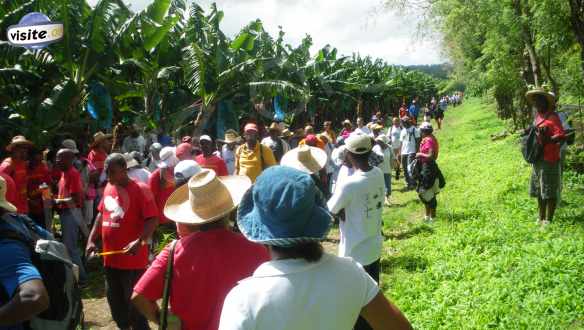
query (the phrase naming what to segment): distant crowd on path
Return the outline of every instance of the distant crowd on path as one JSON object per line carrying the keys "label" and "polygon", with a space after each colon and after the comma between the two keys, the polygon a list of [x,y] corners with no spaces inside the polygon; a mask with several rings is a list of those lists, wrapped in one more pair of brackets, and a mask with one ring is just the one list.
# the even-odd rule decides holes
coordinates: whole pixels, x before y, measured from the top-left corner
{"label": "distant crowd on path", "polygon": [[[120,329],[149,329],[148,322],[180,322],[183,329],[360,329],[410,328],[409,323],[397,308],[384,297],[379,288],[383,237],[381,233],[383,206],[391,206],[392,176],[398,181],[403,170],[406,190],[416,190],[425,207],[425,221],[431,221],[436,217],[437,195],[445,182],[436,161],[440,150],[430,120],[435,119],[440,128],[448,105],[462,101],[444,97],[420,109],[417,98],[399,110],[400,116],[388,119],[378,112],[367,122],[360,116],[354,124],[346,119],[338,132],[331,121],[325,122],[319,134],[312,125],[292,131],[282,123],[272,122],[264,136],[258,123],[247,123],[241,133],[228,129],[223,139],[215,140],[208,135],[186,136],[174,147],[169,139],[141,135],[139,127],[133,127],[118,147],[112,135],[95,132],[87,154],[82,154],[74,139],[64,139],[57,150],[43,152],[23,136],[15,136],[6,148],[10,155],[0,164],[0,294],[0,329],[22,329],[23,323],[47,308],[47,291],[44,287],[42,270],[35,267],[33,250],[12,237],[1,236],[6,231],[25,237],[59,237],[75,269],[77,280],[82,289],[87,283],[86,259],[103,258],[107,298],[112,317]],[[339,257],[324,253],[321,243],[336,220],[340,225]],[[178,238],[155,257],[153,248],[169,232]],[[169,315],[155,303],[160,299],[169,302]],[[36,226],[28,227],[13,223],[27,223],[29,218]],[[58,214],[59,222],[53,224],[53,214]],[[236,217],[235,231],[230,221]]]}

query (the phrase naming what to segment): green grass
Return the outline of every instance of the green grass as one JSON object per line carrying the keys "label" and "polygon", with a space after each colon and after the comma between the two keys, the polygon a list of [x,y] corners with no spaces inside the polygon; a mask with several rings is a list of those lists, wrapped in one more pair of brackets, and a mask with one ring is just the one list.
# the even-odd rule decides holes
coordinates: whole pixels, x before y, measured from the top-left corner
{"label": "green grass", "polygon": [[[417,329],[584,329],[584,175],[565,173],[562,207],[557,211],[554,223],[544,229],[536,225],[537,213],[536,202],[528,196],[530,167],[522,160],[516,135],[492,143],[490,135],[505,130],[505,124],[497,119],[493,107],[471,98],[462,107],[450,109],[446,116],[446,128],[437,133],[441,148],[438,162],[446,178],[447,186],[439,195],[438,218],[433,224],[423,224],[423,206],[413,192],[394,192],[392,199],[396,205],[386,210],[384,216],[384,232],[387,238],[382,259],[382,287],[387,295],[402,310]],[[400,182],[393,186],[399,189],[404,184]]]}

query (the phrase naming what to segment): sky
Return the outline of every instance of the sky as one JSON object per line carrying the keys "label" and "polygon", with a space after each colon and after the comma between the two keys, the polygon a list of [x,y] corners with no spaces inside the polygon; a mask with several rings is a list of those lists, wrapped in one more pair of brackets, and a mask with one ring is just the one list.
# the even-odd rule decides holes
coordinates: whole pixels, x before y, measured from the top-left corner
{"label": "sky", "polygon": [[[383,59],[391,64],[409,65],[416,64],[433,64],[442,63],[446,61],[441,55],[438,41],[416,39],[417,20],[412,17],[404,17],[382,7],[382,0],[216,0],[218,8],[226,12],[221,27],[229,37],[234,36],[241,28],[257,18],[261,19],[266,30],[273,36],[277,36],[278,26],[282,26],[286,42],[296,46],[306,34],[310,34],[313,40],[313,53],[328,44],[338,49],[340,54],[347,55],[357,53]],[[135,11],[143,9],[152,0],[124,0]],[[199,2],[202,7],[207,8],[212,1],[204,0]],[[98,0],[89,0],[90,5],[94,5]]]}

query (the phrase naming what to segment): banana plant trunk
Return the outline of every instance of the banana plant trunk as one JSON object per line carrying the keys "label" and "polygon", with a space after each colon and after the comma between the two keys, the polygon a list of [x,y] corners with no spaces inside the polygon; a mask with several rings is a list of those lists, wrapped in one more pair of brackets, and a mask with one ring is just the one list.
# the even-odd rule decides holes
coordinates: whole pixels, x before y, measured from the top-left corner
{"label": "banana plant trunk", "polygon": [[193,135],[197,137],[202,135],[204,128],[211,117],[216,110],[216,102],[206,106],[202,103],[201,108],[194,122],[194,126]]}

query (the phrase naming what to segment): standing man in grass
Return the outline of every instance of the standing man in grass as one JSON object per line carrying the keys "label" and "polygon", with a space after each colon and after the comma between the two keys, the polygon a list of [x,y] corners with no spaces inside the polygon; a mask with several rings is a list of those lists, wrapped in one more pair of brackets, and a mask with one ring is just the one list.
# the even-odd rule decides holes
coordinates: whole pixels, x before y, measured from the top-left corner
{"label": "standing man in grass", "polygon": [[536,89],[531,91],[527,92],[526,97],[529,104],[536,110],[535,125],[538,143],[543,146],[543,157],[533,164],[533,168],[530,185],[530,195],[538,200],[539,217],[538,224],[545,225],[549,224],[553,219],[557,203],[560,198],[561,183],[560,158],[560,144],[565,138],[565,134],[559,117],[554,109],[556,99],[554,95],[542,89]]}
{"label": "standing man in grass", "polygon": [[[339,257],[351,257],[363,266],[365,270],[375,281],[379,283],[381,253],[383,238],[381,232],[382,214],[385,194],[384,179],[383,173],[380,169],[369,164],[369,158],[372,148],[372,140],[368,135],[355,133],[346,140],[347,159],[355,170],[354,174],[345,178],[338,182],[338,187],[326,205],[332,214],[339,214],[344,208],[345,212],[345,220],[340,221],[340,232]],[[363,318],[359,318],[355,329],[371,329]]]}

